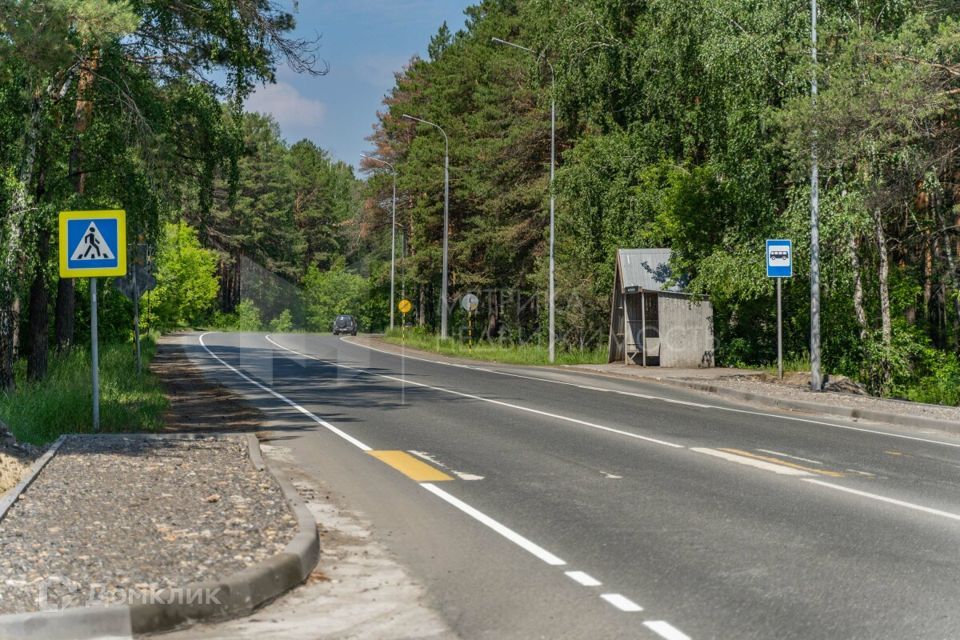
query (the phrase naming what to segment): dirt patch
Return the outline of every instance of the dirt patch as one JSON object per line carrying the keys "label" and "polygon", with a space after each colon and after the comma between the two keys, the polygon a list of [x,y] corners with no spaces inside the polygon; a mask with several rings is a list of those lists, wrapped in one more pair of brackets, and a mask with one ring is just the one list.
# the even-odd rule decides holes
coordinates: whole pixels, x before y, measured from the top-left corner
{"label": "dirt patch", "polygon": [[180,345],[160,338],[151,368],[162,384],[169,402],[169,406],[164,416],[165,432],[215,431],[258,431],[265,419],[262,413],[238,394],[221,385],[206,379],[200,370],[191,363]]}

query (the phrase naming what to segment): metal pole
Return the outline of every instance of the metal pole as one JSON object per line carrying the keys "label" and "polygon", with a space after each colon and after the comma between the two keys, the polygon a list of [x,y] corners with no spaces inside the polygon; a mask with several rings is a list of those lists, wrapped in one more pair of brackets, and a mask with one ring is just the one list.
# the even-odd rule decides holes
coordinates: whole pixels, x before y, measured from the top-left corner
{"label": "metal pole", "polygon": [[442,315],[441,320],[441,339],[446,339],[448,335],[447,327],[448,311],[448,297],[447,293],[448,273],[448,238],[449,216],[449,144],[448,137],[444,129],[437,124],[408,114],[402,114],[403,118],[423,123],[433,127],[440,131],[444,138],[445,146],[444,173],[444,222],[443,245],[443,254],[441,304]]}
{"label": "metal pole", "polygon": [[646,327],[645,304],[645,292],[641,289],[641,331],[642,366],[647,367],[646,346]]}
{"label": "metal pole", "polygon": [[551,103],[551,155],[550,178],[550,213],[549,246],[549,354],[548,359],[551,364],[555,362],[555,256],[554,252],[555,244],[555,202],[554,179],[556,161],[555,156],[555,75],[551,64],[551,90],[552,94]]}
{"label": "metal pole", "polygon": [[140,375],[142,371],[141,356],[140,331],[139,322],[139,291],[137,279],[137,270],[136,264],[132,270],[134,317],[134,325],[136,349],[136,366],[137,374]]}
{"label": "metal pole", "polygon": [[[554,179],[556,159],[555,154],[555,120],[555,102],[556,98],[555,81],[555,71],[553,65],[545,59],[551,73],[551,151],[550,182],[549,186],[550,192],[549,251],[549,276],[548,297],[549,319],[548,323],[549,339],[548,357],[551,364],[555,361],[555,255],[554,251],[555,243],[555,202]],[[495,37],[491,38],[494,43],[519,49],[540,57],[533,49]],[[626,348],[626,341],[623,346]]]}
{"label": "metal pole", "polygon": [[395,322],[395,276],[396,214],[396,181],[397,171],[393,164],[378,158],[360,153],[361,157],[377,162],[390,168],[393,180],[392,189],[392,211],[391,234],[391,255],[390,288],[390,329],[393,330]]}
{"label": "metal pole", "polygon": [[396,260],[395,252],[396,244],[396,173],[394,170],[393,175],[392,213],[391,234],[391,261],[390,284],[390,326],[391,332],[394,328],[395,300],[395,282]]}
{"label": "metal pole", "polygon": [[100,399],[99,386],[99,374],[98,367],[99,363],[98,340],[98,322],[97,299],[97,278],[91,278],[90,287],[91,319],[91,337],[92,371],[93,413],[93,431],[98,432],[100,428],[100,410],[99,403]]}
{"label": "metal pole", "polygon": [[448,241],[449,205],[449,151],[447,138],[444,132],[445,148],[444,177],[444,217],[443,240],[442,275],[442,300],[441,339],[446,339],[448,335]]}
{"label": "metal pole", "polygon": [[[811,324],[810,347],[811,371],[811,390],[818,392],[822,390],[820,317],[820,268],[819,245],[819,192],[818,161],[816,139],[816,129],[813,130],[812,154],[810,207],[811,213],[811,271],[810,276],[811,298]],[[811,82],[811,99],[815,108],[817,100],[817,79],[816,75],[817,53],[817,0],[811,0],[811,35],[813,68]]]}
{"label": "metal pole", "polygon": [[778,364],[778,378],[782,380],[784,372],[783,369],[782,331],[782,278],[776,278],[777,298],[777,342]]}

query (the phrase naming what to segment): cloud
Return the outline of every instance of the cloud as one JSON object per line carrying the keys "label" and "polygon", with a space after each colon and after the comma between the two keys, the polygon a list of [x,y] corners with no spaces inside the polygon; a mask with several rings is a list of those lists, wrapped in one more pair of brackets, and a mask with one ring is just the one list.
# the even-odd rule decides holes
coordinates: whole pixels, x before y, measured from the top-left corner
{"label": "cloud", "polygon": [[245,107],[247,111],[264,113],[272,115],[277,121],[284,132],[299,131],[305,129],[315,129],[322,125],[326,117],[327,107],[321,101],[305,98],[293,85],[281,81],[275,84],[269,84],[259,88],[247,99]]}

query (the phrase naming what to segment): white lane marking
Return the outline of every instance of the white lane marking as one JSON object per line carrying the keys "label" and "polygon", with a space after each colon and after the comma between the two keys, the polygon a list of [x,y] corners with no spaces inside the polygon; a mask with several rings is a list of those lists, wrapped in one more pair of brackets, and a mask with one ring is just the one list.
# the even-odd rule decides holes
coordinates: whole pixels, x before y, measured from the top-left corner
{"label": "white lane marking", "polygon": [[810,459],[792,455],[784,453],[771,450],[761,449],[756,449],[758,451],[769,454],[792,459],[809,463],[818,465],[822,465],[822,462]]}
{"label": "white lane marking", "polygon": [[716,457],[741,464],[754,467],[783,475],[798,476],[808,476],[813,475],[808,472],[790,467],[784,466],[769,462],[714,449],[697,447],[689,449],[692,451]]}
{"label": "white lane marking", "polygon": [[540,559],[550,565],[557,566],[565,565],[566,562],[523,536],[445,491],[430,483],[419,483],[422,487],[478,521]]}
{"label": "white lane marking", "polygon": [[204,337],[215,332],[209,332],[202,334],[199,338],[199,343],[207,352],[211,356],[227,368],[249,383],[257,387],[294,408],[328,430],[359,448],[363,451],[372,451],[370,447],[324,420],[282,395],[251,378],[223,360],[212,352],[204,343]]}
{"label": "white lane marking", "polygon": [[573,580],[583,586],[592,587],[602,585],[602,583],[583,571],[568,571],[564,573]]}
{"label": "white lane marking", "polygon": [[646,621],[642,624],[667,640],[691,640],[691,638],[665,621],[659,620],[655,621]]}
{"label": "white lane marking", "polygon": [[408,453],[420,458],[455,475],[463,480],[472,481],[485,479],[484,477],[479,475],[461,472],[453,469],[429,454],[429,453],[422,451],[408,450]]}
{"label": "white lane marking", "polygon": [[274,341],[267,334],[266,339],[277,347],[306,358],[327,362],[335,366],[363,373],[368,375],[453,395],[484,402],[571,423],[636,439],[673,448],[686,448],[681,445],[582,420],[493,399],[418,382],[383,374],[374,373],[360,368],[326,360],[288,348]]}
{"label": "white lane marking", "polygon": [[945,518],[960,521],[960,514],[952,513],[880,495],[849,488],[815,479],[808,478],[803,480],[827,488],[875,500]]}
{"label": "white lane marking", "polygon": [[[673,399],[659,396],[592,386],[532,376],[523,375],[489,369],[484,369],[489,373],[502,376],[522,378],[546,383],[576,387],[582,389],[610,393],[643,399],[699,408],[712,409],[729,412],[805,423],[919,442],[955,448],[960,448],[960,443],[948,442],[920,437],[834,423],[782,414],[776,414],[744,409]],[[392,356],[412,359],[439,365],[480,369],[469,365],[456,364],[407,355],[403,355],[362,344],[358,342],[348,341],[348,344]],[[590,375],[590,371],[576,371],[577,374]]]}
{"label": "white lane marking", "polygon": [[641,606],[619,593],[607,593],[600,596],[603,599],[618,609],[625,612],[638,612],[644,610]]}
{"label": "white lane marking", "polygon": [[867,477],[876,477],[875,474],[859,470],[853,469],[846,469],[846,471]]}

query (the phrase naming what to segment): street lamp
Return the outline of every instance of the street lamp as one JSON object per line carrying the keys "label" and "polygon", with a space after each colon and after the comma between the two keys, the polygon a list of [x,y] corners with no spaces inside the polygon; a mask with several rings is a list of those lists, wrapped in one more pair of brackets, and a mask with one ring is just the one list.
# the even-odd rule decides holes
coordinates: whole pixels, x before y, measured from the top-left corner
{"label": "street lamp", "polygon": [[403,118],[429,125],[440,131],[444,138],[445,146],[444,175],[444,217],[443,240],[442,275],[441,308],[442,312],[441,321],[441,339],[446,339],[448,335],[447,327],[448,309],[447,285],[448,281],[448,235],[449,213],[449,146],[447,134],[438,124],[406,114],[402,114]]}
{"label": "street lamp", "polygon": [[392,164],[383,160],[361,153],[361,157],[380,163],[390,168],[392,175],[393,182],[392,205],[391,242],[391,260],[390,283],[390,329],[394,330],[394,320],[395,306],[394,302],[395,282],[395,240],[396,218],[396,169]]}
{"label": "street lamp", "polygon": [[[811,333],[810,337],[811,389],[815,392],[820,392],[824,386],[821,370],[820,286],[819,209],[819,189],[818,158],[816,136],[816,129],[814,129],[811,150],[810,204],[811,230],[811,266],[810,275],[811,297]],[[811,102],[816,107],[818,90],[816,73],[817,57],[817,0],[811,0],[811,50],[813,66],[811,81]]]}
{"label": "street lamp", "polygon": [[[553,65],[544,57],[551,73],[551,156],[549,189],[550,193],[549,249],[549,291],[548,295],[549,319],[549,345],[548,356],[550,364],[555,361],[555,220],[555,192],[554,187],[556,136],[555,100],[556,96],[555,83],[555,73]],[[542,54],[538,55],[534,50],[493,36],[492,40],[494,43],[508,46],[525,51],[540,58]]]}

